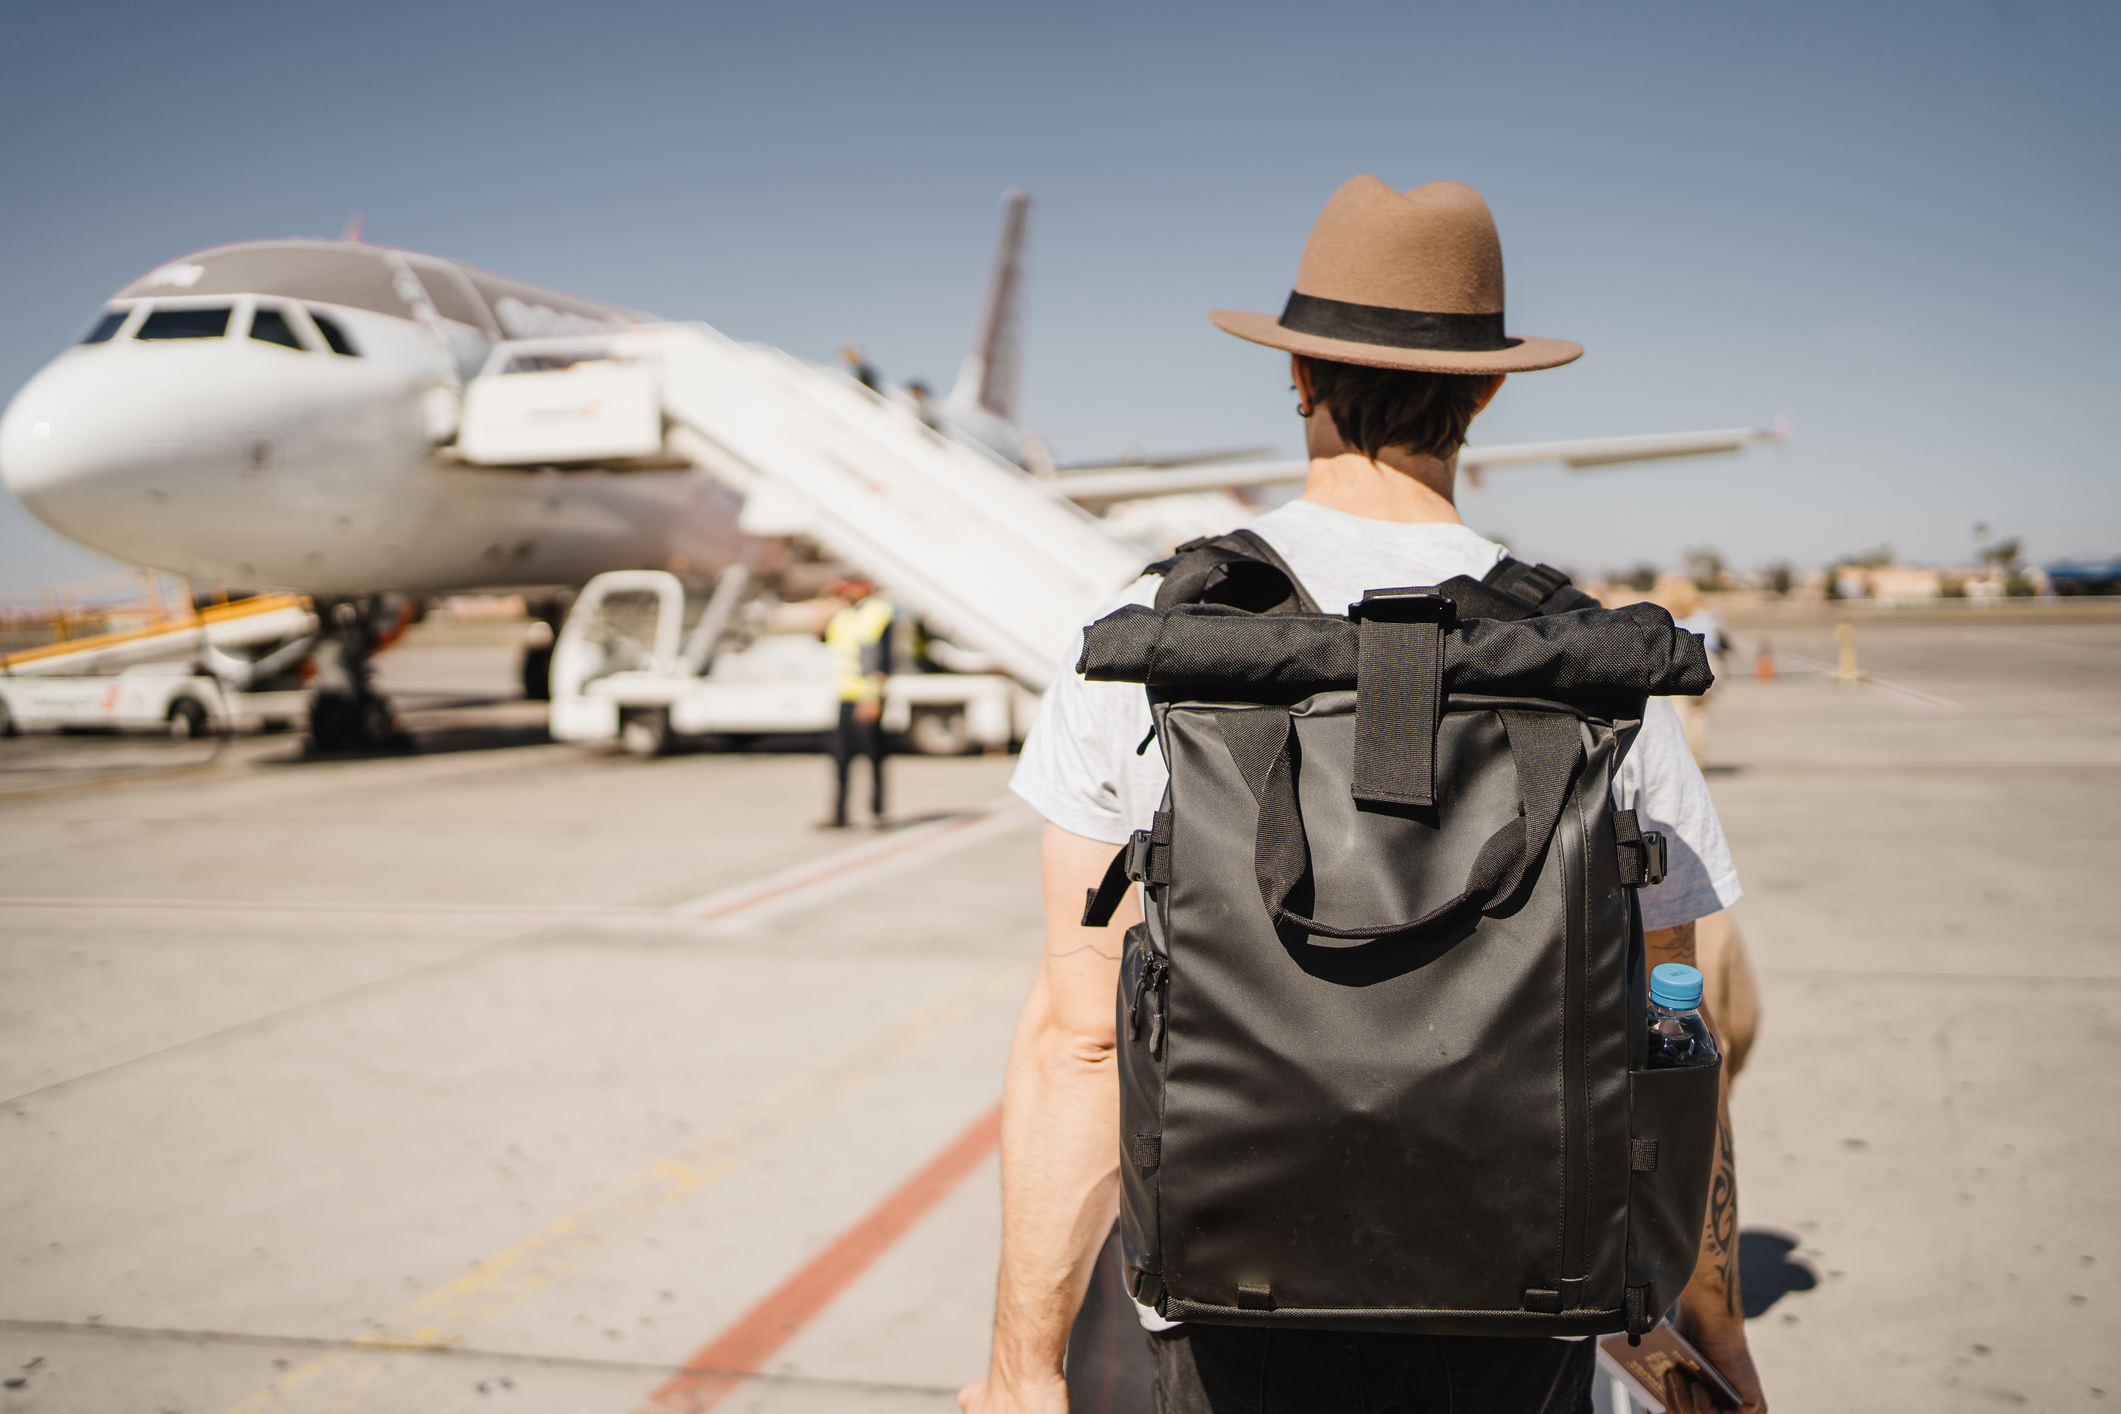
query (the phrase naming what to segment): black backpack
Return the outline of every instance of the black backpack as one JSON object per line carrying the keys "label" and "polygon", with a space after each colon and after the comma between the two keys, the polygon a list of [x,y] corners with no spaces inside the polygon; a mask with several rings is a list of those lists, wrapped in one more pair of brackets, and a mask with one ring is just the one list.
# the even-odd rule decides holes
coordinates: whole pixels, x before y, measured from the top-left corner
{"label": "black backpack", "polygon": [[1506,560],[1482,580],[1369,592],[1347,617],[1323,614],[1265,541],[1245,532],[1180,547],[1152,607],[1127,606],[1087,629],[1079,673],[1146,685],[1170,783],[1151,830],[1137,832],[1087,901],[1085,926],[1102,925],[1132,881],[1144,885],[1145,922],[1127,933],[1118,1004],[1125,1278],[1131,1295],[1173,1321],[1481,1335],[1580,1335],[1652,1328],[1693,1274],[1712,1165],[1718,1069],[1645,1070],[1644,950],[1633,888],[1663,879],[1664,841],[1612,806],[1611,784],[1651,694],[1700,694],[1712,681],[1702,644],[1651,604],[1606,611],[1553,570]]}

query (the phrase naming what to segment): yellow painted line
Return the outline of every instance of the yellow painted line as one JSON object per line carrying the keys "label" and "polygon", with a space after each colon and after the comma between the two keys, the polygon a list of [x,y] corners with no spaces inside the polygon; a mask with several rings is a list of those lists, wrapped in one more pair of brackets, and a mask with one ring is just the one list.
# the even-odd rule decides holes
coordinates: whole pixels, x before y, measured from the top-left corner
{"label": "yellow painted line", "polygon": [[462,1344],[470,1332],[497,1320],[524,1300],[549,1290],[577,1264],[723,1177],[768,1140],[797,1126],[876,1079],[884,1069],[1027,983],[1031,969],[1021,965],[964,978],[913,1010],[881,1034],[856,1044],[746,1106],[727,1126],[624,1178],[597,1197],[520,1239],[456,1279],[416,1300],[341,1347],[299,1367],[230,1408],[227,1414],[260,1414],[264,1411],[315,1410],[322,1414],[354,1409],[363,1390],[382,1373],[377,1361],[351,1358],[370,1351],[447,1349]]}

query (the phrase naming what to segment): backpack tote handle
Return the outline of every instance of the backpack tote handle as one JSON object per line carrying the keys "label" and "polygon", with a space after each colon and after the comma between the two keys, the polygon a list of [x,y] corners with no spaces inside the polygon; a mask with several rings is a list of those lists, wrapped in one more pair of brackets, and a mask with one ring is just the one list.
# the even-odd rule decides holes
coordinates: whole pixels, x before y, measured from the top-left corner
{"label": "backpack tote handle", "polygon": [[1418,931],[1442,922],[1465,908],[1511,898],[1547,846],[1564,806],[1582,749],[1578,720],[1569,713],[1500,709],[1518,776],[1523,812],[1493,833],[1478,852],[1462,893],[1418,918],[1403,922],[1350,929],[1337,928],[1288,910],[1286,898],[1309,871],[1309,850],[1296,785],[1299,748],[1289,711],[1265,708],[1219,714],[1222,734],[1260,807],[1255,850],[1255,876],[1262,900],[1272,921],[1336,940],[1364,940]]}

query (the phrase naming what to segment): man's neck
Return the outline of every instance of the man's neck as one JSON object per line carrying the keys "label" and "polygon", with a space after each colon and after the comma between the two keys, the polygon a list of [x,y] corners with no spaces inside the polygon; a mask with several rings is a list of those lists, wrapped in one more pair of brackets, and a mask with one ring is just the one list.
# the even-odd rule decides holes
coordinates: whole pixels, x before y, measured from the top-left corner
{"label": "man's neck", "polygon": [[1415,457],[1395,449],[1386,449],[1376,461],[1352,451],[1311,457],[1302,499],[1350,515],[1390,522],[1463,524],[1452,497],[1456,476],[1456,458]]}

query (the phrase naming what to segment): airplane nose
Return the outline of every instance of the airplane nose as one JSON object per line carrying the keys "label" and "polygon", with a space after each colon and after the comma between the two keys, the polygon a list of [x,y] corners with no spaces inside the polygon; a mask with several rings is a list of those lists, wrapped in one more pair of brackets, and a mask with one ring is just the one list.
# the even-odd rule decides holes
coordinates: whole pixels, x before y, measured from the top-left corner
{"label": "airplane nose", "polygon": [[278,585],[368,582],[379,571],[362,556],[396,554],[405,530],[391,529],[417,515],[418,503],[397,495],[403,469],[424,470],[428,449],[420,402],[427,383],[377,359],[298,350],[255,339],[199,338],[79,347],[62,354],[27,382],[0,417],[0,479],[28,511],[62,535],[114,558],[206,581]]}
{"label": "airplane nose", "polygon": [[105,543],[114,531],[124,540],[126,522],[152,514],[157,496],[166,501],[168,479],[184,458],[188,415],[180,399],[117,374],[108,360],[68,353],[38,373],[21,389],[0,418],[0,481],[33,515],[72,539],[132,559],[125,545]]}

